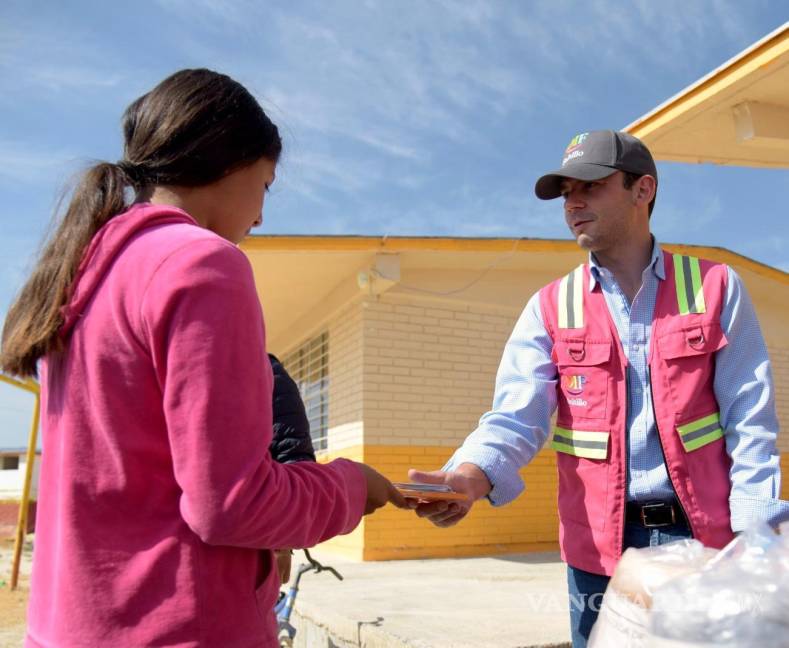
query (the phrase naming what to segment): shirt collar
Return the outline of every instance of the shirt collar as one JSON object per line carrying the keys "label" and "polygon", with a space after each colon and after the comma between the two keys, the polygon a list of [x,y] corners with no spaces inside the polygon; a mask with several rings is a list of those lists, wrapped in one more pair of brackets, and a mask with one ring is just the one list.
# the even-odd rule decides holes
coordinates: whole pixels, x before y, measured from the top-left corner
{"label": "shirt collar", "polygon": [[[650,262],[648,266],[659,280],[665,280],[664,258],[659,245],[653,235],[652,240],[653,244]],[[590,274],[589,291],[592,292],[595,288],[600,279],[602,273],[603,267],[599,265],[594,253],[590,252],[589,257]]]}

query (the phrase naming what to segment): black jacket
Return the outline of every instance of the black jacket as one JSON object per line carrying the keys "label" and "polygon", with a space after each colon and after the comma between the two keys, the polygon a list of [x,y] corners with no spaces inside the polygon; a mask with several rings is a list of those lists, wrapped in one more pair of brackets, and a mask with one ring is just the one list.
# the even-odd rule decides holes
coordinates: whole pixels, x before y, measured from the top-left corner
{"label": "black jacket", "polygon": [[310,427],[303,402],[297,386],[278,359],[274,355],[269,354],[274,376],[273,401],[273,436],[270,450],[273,460],[282,463],[289,463],[303,461],[316,461],[315,454],[310,434]]}

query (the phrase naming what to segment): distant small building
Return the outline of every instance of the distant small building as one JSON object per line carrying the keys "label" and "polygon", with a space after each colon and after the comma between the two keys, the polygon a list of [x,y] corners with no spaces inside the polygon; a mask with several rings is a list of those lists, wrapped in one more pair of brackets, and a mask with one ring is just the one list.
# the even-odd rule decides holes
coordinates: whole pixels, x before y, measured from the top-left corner
{"label": "distant small building", "polygon": [[[266,320],[268,348],[279,356],[301,387],[311,421],[315,444],[323,461],[342,456],[370,464],[394,481],[407,481],[407,468],[439,469],[491,405],[497,368],[506,340],[529,297],[547,283],[569,272],[587,257],[572,240],[295,236],[248,237],[241,246],[252,263]],[[413,514],[389,507],[364,520],[352,534],[333,539],[325,545],[354,559],[367,560],[476,555],[554,549],[558,546],[557,481],[554,452],[546,446],[523,472],[527,490],[515,503],[498,509],[481,502],[461,524],[450,529],[436,529]],[[728,263],[741,275],[752,297],[772,359],[779,416],[785,430],[789,422],[789,332],[785,324],[789,274],[719,248],[665,244],[668,250]],[[786,475],[789,434],[779,440]]]}
{"label": "distant small building", "polygon": [[[22,496],[24,480],[27,464],[27,452],[26,448],[0,447],[0,537],[7,537],[12,535],[18,521],[19,506]],[[34,529],[37,488],[41,454],[39,450],[36,454],[33,469],[33,478],[31,488],[31,501],[28,514],[28,533]]]}

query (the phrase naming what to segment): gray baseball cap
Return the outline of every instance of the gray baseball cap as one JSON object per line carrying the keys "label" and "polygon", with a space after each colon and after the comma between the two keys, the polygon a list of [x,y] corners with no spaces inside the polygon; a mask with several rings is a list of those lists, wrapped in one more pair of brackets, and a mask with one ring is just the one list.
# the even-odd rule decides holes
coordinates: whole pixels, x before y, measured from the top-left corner
{"label": "gray baseball cap", "polygon": [[577,135],[573,138],[564,153],[561,168],[538,179],[534,189],[537,197],[544,200],[554,199],[560,196],[562,179],[569,178],[587,181],[596,180],[606,177],[619,170],[639,175],[652,175],[657,183],[657,171],[652,155],[644,144],[638,138],[620,131],[602,130],[585,132]]}

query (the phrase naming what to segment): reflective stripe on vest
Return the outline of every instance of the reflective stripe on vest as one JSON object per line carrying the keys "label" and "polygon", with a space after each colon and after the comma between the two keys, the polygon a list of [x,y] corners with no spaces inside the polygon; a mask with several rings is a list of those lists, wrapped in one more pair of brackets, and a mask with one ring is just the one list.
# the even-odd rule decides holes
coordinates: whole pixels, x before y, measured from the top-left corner
{"label": "reflective stripe on vest", "polygon": [[703,418],[685,424],[677,427],[682,443],[686,451],[690,452],[710,443],[722,437],[723,433],[720,423],[719,413],[715,413]]}
{"label": "reflective stripe on vest", "polygon": [[583,298],[583,264],[560,280],[558,298],[558,325],[560,329],[575,329],[584,327]]}
{"label": "reflective stripe on vest", "polygon": [[582,431],[566,429],[556,426],[551,444],[554,450],[579,457],[594,459],[605,459],[607,455],[609,432]]}
{"label": "reflective stripe on vest", "polygon": [[703,291],[699,259],[695,257],[673,254],[676,291],[679,310],[679,315],[687,315],[691,313],[705,313],[706,309]]}

